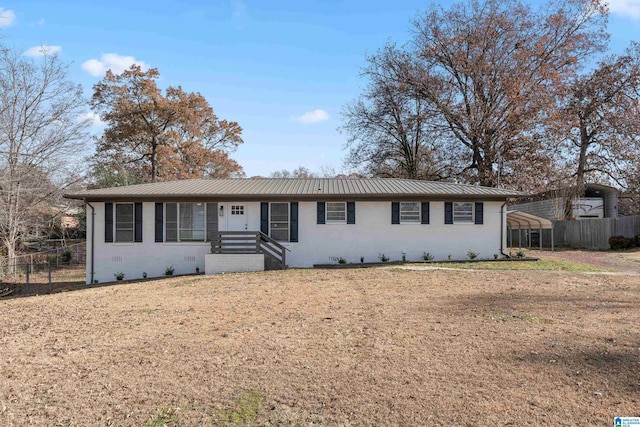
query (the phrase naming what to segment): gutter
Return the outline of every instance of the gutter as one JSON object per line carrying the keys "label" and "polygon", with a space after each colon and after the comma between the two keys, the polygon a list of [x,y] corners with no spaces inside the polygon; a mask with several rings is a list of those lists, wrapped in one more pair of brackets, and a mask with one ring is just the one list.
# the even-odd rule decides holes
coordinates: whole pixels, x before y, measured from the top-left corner
{"label": "gutter", "polygon": [[505,208],[506,204],[507,206],[507,201],[505,201],[501,207],[501,217],[500,238],[500,254],[507,258],[511,258],[509,255],[504,253],[504,249],[505,249],[503,245],[504,239],[504,230]]}
{"label": "gutter", "polygon": [[94,284],[94,277],[95,273],[94,268],[94,254],[95,220],[95,209],[85,198],[84,201],[85,205],[89,206],[92,210],[91,217],[91,240],[90,251],[91,255],[90,270],[90,284]]}

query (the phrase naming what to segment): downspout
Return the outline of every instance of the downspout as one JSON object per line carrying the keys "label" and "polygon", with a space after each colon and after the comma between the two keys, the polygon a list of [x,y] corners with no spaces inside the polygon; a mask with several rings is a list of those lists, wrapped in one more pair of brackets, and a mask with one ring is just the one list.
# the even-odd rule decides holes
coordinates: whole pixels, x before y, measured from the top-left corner
{"label": "downspout", "polygon": [[505,207],[507,204],[506,200],[502,205],[501,210],[501,220],[500,225],[501,223],[500,232],[500,254],[507,258],[511,258],[510,257],[509,255],[504,253],[504,248],[503,244],[504,238],[504,225],[505,211]]}
{"label": "downspout", "polygon": [[94,254],[95,220],[95,208],[84,198],[84,203],[92,209],[91,218],[91,238],[90,251],[91,255],[90,270],[90,284],[94,284],[94,274],[95,276],[94,267]]}

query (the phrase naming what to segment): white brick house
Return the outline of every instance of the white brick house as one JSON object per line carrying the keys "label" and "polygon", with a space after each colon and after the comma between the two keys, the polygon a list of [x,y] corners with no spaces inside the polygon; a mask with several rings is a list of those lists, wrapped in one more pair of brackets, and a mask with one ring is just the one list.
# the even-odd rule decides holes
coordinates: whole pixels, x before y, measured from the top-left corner
{"label": "white brick house", "polygon": [[[212,240],[219,258],[207,261],[207,272],[255,270],[256,254],[269,253],[269,244],[272,251],[284,251],[287,267],[311,267],[315,264],[331,263],[342,257],[348,263],[375,262],[383,254],[391,260],[419,260],[425,251],[439,259],[466,259],[469,251],[477,252],[480,258],[502,257],[506,242],[506,200],[522,195],[513,191],[460,184],[398,179],[229,179],[225,180],[187,180],[91,190],[65,195],[70,198],[83,200],[87,206],[87,283],[112,281],[116,273],[123,272],[127,279],[162,276],[168,267],[173,267],[177,275],[205,271],[205,256],[212,252]],[[241,242],[243,233],[250,236]]]}

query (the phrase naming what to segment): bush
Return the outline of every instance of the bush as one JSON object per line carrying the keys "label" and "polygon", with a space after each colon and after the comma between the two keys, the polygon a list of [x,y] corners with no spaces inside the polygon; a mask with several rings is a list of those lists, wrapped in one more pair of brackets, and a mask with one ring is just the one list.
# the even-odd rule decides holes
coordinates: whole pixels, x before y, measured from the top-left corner
{"label": "bush", "polygon": [[165,276],[172,276],[174,273],[174,267],[172,266],[168,267],[166,267],[165,272]]}
{"label": "bush", "polygon": [[433,255],[432,255],[428,252],[423,252],[422,259],[425,261],[430,261],[434,259]]}
{"label": "bush", "polygon": [[467,253],[468,258],[472,260],[475,260],[478,256],[479,255],[478,253],[471,250],[468,250]]}
{"label": "bush", "polygon": [[389,258],[383,253],[378,255],[380,256],[378,257],[380,261],[384,263],[385,262],[389,261]]}
{"label": "bush", "polygon": [[609,239],[609,245],[612,250],[622,250],[632,248],[636,246],[637,238],[628,238],[621,235],[616,236],[611,236]]}
{"label": "bush", "polygon": [[69,263],[72,261],[73,257],[73,253],[67,250],[63,253],[62,258],[63,263]]}

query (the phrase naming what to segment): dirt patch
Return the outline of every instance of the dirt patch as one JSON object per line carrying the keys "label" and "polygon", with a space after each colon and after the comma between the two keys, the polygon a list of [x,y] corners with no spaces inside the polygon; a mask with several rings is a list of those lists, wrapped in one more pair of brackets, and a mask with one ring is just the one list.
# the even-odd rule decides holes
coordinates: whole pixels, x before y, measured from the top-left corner
{"label": "dirt patch", "polygon": [[640,273],[640,250],[622,251],[598,251],[576,250],[565,250],[561,249],[555,252],[547,251],[529,250],[524,252],[529,256],[537,257],[541,259],[554,259],[586,264],[592,265],[599,268],[603,268],[611,271],[629,273]]}
{"label": "dirt patch", "polygon": [[640,282],[638,277],[519,272],[411,271],[373,268],[353,270],[311,270],[178,278],[1,301],[3,320],[0,329],[0,425],[243,425],[611,425],[614,416],[636,415],[640,404]]}

